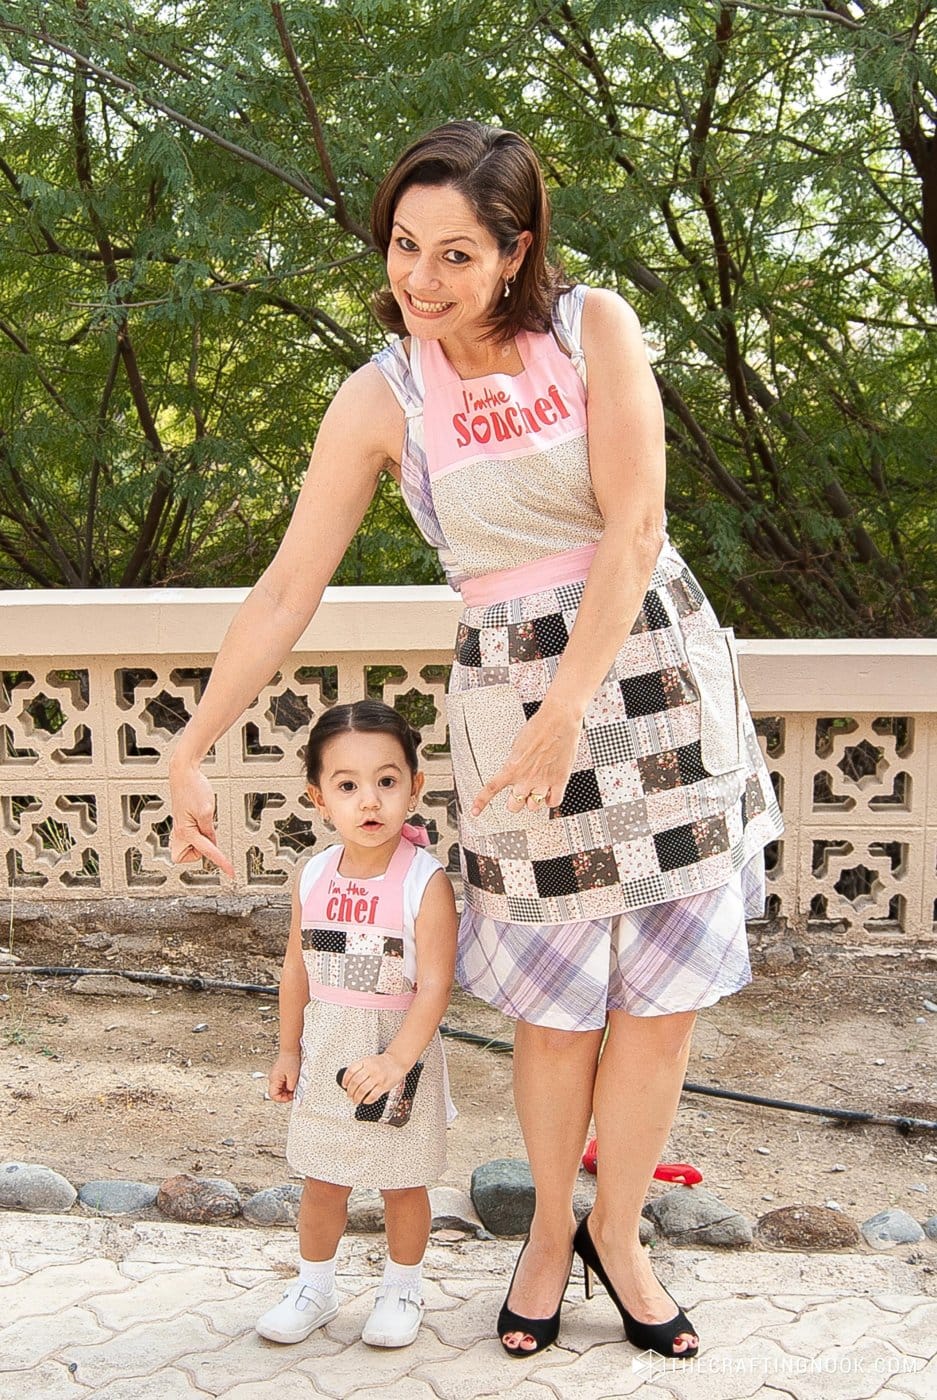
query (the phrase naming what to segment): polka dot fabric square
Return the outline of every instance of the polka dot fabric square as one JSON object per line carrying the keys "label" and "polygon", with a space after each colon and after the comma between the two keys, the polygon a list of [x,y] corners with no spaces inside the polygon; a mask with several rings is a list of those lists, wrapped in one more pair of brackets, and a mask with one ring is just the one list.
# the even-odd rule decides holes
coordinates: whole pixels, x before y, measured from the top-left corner
{"label": "polka dot fabric square", "polygon": [[344,931],[337,929],[308,928],[302,930],[302,940],[303,948],[312,951],[343,953],[346,947],[346,935]]}

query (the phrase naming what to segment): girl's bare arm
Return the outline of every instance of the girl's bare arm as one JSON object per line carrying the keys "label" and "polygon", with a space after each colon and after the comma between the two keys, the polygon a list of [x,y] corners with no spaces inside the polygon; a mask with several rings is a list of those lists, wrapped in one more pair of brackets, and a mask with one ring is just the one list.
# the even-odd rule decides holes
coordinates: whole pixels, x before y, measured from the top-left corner
{"label": "girl's bare arm", "polygon": [[372,1102],[402,1079],[423,1053],[439,1026],[450,1000],[455,964],[457,925],[458,921],[451,884],[444,871],[439,870],[431,878],[426,887],[414,929],[417,959],[417,991],[413,1002],[398,1032],[382,1054],[350,1064],[342,1085],[356,1103]]}
{"label": "girl's bare arm", "polygon": [[300,1048],[305,1008],[309,998],[309,984],[302,953],[301,906],[299,895],[299,880],[297,876],[292,894],[290,932],[279,983],[279,1055],[268,1076],[268,1094],[276,1102],[288,1102],[292,1100],[299,1073],[301,1053]]}

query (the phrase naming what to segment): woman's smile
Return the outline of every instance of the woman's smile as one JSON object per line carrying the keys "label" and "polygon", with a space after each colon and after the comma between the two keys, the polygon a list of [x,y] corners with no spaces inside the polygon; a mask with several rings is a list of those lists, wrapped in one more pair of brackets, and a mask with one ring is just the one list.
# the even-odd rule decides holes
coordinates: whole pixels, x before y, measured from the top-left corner
{"label": "woman's smile", "polygon": [[439,316],[448,312],[455,303],[451,301],[429,301],[418,298],[411,292],[407,290],[406,295],[411,310],[422,316]]}

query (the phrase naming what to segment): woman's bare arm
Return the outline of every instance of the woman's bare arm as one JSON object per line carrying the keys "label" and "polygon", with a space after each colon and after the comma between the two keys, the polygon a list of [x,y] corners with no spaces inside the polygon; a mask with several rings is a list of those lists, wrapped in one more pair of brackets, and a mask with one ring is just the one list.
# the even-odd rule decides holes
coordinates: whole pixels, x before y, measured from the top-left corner
{"label": "woman's bare arm", "polygon": [[638,616],[663,539],[665,476],[665,440],[662,402],[647,356],[638,319],[631,307],[613,292],[591,290],[584,305],[582,337],[588,373],[588,421],[590,477],[605,522],[569,640],[549,689],[548,700],[580,718]]}
{"label": "woman's bare arm", "polygon": [[[635,313],[616,293],[590,290],[584,305],[582,338],[588,373],[588,422],[590,475],[604,525],[569,639],[541,707],[522,729],[506,766],[479,792],[473,811],[479,812],[497,792],[509,785],[518,793],[549,793],[550,806],[561,804],[574,760],[583,714],[633,624],[642,603],[663,538],[665,447],[663,408]],[[519,811],[524,804],[508,794],[508,810]]]}
{"label": "woman's bare arm", "polygon": [[280,666],[314,614],[325,589],[363,517],[375,491],[381,471],[400,454],[404,416],[378,368],[367,364],[345,381],[330,404],[319,429],[304,482],[278,551],[235,615],[213,665],[211,677],[197,709],[173,748],[170,763],[173,811],[172,855],[175,861],[193,861],[205,856],[233,876],[233,867],[214,842],[214,794],[198,766],[208,749],[236,720]]}

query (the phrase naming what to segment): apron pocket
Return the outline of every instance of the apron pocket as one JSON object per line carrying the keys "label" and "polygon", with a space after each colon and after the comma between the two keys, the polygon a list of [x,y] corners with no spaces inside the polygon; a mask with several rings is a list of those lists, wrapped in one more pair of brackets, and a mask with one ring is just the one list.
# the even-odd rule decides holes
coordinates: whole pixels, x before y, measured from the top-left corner
{"label": "apron pocket", "polygon": [[495,684],[447,694],[447,712],[454,779],[465,824],[485,835],[520,829],[541,829],[549,819],[549,811],[545,809],[535,813],[526,808],[517,814],[508,810],[507,800],[511,790],[508,786],[497,794],[477,818],[469,815],[472,804],[481,788],[495,776],[505,764],[518,734],[527,720],[519,695],[510,684]]}
{"label": "apron pocket", "polygon": [[700,740],[702,762],[709,775],[718,776],[741,769],[746,763],[745,738],[743,724],[744,701],[741,688],[733,628],[695,630],[683,636],[689,668],[699,696],[701,729]]}

